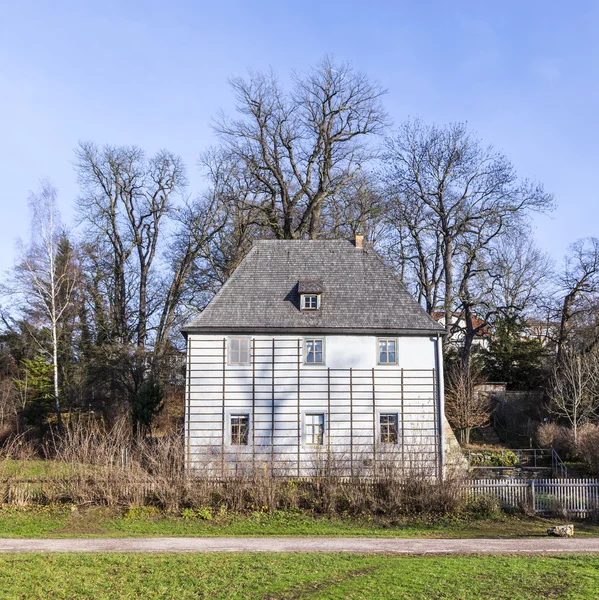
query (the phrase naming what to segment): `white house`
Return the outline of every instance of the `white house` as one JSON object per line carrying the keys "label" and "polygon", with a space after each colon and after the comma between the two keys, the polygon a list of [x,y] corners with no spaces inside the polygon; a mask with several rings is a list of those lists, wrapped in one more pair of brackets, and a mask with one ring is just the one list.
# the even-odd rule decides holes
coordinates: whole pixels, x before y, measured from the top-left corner
{"label": "white house", "polygon": [[444,451],[443,376],[441,346],[442,327],[427,315],[376,253],[357,236],[355,243],[343,240],[258,241],[209,305],[183,329],[187,340],[187,370],[185,432],[187,465],[198,472],[217,475],[255,471],[287,476],[305,476],[321,471],[343,475],[373,475],[392,464],[402,466],[421,465],[441,473]]}

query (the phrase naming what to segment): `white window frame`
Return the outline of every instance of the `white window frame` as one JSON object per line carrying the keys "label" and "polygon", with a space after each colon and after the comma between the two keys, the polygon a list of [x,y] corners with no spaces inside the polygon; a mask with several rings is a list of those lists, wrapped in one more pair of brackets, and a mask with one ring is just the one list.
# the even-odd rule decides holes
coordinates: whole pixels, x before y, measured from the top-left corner
{"label": "white window frame", "polygon": [[[390,409],[392,410],[383,410],[377,411],[377,419],[378,441],[381,444],[387,446],[398,446],[401,442],[401,426],[400,415],[398,411]],[[383,441],[383,431],[381,425],[381,418],[384,416],[393,416],[396,418],[397,428],[397,441],[395,442]]]}
{"label": "white window frame", "polygon": [[[252,444],[252,429],[253,425],[252,414],[250,410],[243,408],[238,409],[227,409],[225,416],[226,421],[225,434],[225,443],[227,447],[238,448],[250,447]],[[248,439],[247,444],[234,444],[232,436],[232,417],[246,416],[248,420]]]}
{"label": "white window frame", "polygon": [[[323,448],[327,443],[327,413],[317,409],[315,410],[308,410],[302,411],[302,420],[301,424],[302,432],[302,445],[308,448]],[[308,426],[315,427],[313,424],[308,424],[308,418],[315,416],[322,417],[322,439],[321,443],[315,443],[308,440]]]}
{"label": "white window frame", "polygon": [[[233,366],[246,366],[251,365],[252,359],[252,346],[250,337],[240,336],[233,336],[228,338],[228,365]],[[247,341],[248,345],[248,362],[243,362],[239,361],[237,362],[233,361],[233,341]],[[241,358],[241,348],[239,348],[238,353],[239,358]]]}
{"label": "white window frame", "polygon": [[[379,337],[376,342],[377,364],[381,366],[398,365],[399,361],[398,352],[398,338],[392,337]],[[388,344],[391,340],[395,345],[395,359],[393,362],[389,361],[381,362],[381,353],[380,346],[381,342],[387,343],[385,353],[388,359],[389,352],[388,348]]]}
{"label": "white window frame", "polygon": [[[321,301],[321,294],[317,293],[301,293],[301,309],[307,311],[312,311],[320,309]],[[306,298],[316,298],[316,307],[306,306]]]}
{"label": "white window frame", "polygon": [[[325,338],[316,338],[304,338],[303,350],[304,358],[304,365],[309,366],[325,366]],[[321,352],[322,356],[322,362],[308,362],[308,342],[321,342],[322,348]],[[313,352],[316,354],[316,351]]]}

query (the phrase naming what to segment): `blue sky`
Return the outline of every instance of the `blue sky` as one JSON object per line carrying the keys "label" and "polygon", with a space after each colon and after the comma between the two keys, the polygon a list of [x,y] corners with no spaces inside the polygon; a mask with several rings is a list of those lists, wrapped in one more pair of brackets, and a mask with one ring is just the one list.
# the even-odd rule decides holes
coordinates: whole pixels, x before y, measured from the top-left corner
{"label": "blue sky", "polygon": [[58,188],[64,221],[71,222],[77,189],[72,166],[73,151],[80,139],[113,144],[137,144],[150,153],[164,147],[181,155],[187,164],[193,189],[202,186],[195,162],[199,153],[214,142],[210,123],[219,108],[232,112],[234,102],[226,80],[231,76],[271,67],[284,78],[291,69],[305,71],[327,53],[348,61],[388,89],[385,106],[396,124],[411,116],[437,123],[464,121],[484,140],[505,152],[521,175],[541,181],[555,196],[558,207],[553,216],[534,220],[538,244],[559,259],[569,243],[582,236],[598,235],[599,204],[597,200],[599,76],[599,3],[591,1],[557,2],[526,0],[479,1],[301,2],[214,2],[173,0],[169,2],[0,0],[0,205],[2,209],[0,244],[0,272],[13,263],[16,237],[28,235],[27,196],[46,177]]}

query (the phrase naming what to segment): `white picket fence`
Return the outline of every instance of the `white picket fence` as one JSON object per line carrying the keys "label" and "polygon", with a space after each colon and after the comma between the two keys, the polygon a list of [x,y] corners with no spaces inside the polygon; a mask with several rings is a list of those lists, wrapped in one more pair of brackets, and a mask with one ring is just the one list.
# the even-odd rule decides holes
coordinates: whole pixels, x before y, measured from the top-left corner
{"label": "white picket fence", "polygon": [[559,512],[564,511],[575,516],[586,517],[593,511],[599,511],[599,481],[595,479],[545,479],[517,480],[478,479],[471,480],[469,492],[472,499],[488,496],[495,497],[502,508],[511,508],[526,507],[530,510],[539,513]]}

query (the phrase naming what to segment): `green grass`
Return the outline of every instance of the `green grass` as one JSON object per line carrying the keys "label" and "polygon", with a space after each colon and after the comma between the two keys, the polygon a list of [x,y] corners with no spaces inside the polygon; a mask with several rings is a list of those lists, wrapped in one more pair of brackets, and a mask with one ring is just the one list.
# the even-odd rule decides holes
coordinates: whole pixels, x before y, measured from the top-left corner
{"label": "green grass", "polygon": [[216,554],[212,555],[152,554],[9,554],[0,557],[0,598],[58,598],[172,598],[285,599],[308,598],[351,599],[472,599],[597,598],[599,594],[599,556],[540,557],[403,557],[372,555],[328,554]]}
{"label": "green grass", "polygon": [[0,461],[0,477],[17,477],[22,479],[47,477],[51,476],[68,474],[70,466],[69,464],[56,461],[46,460],[19,460],[5,459]]}
{"label": "green grass", "polygon": [[[5,506],[0,509],[0,537],[120,537],[219,536],[358,536],[381,537],[427,537],[431,538],[518,537],[545,536],[547,527],[563,522],[553,519],[533,518],[501,515],[491,519],[479,519],[472,517],[428,519],[420,518],[393,520],[361,518],[330,518],[298,512],[255,513],[249,516],[229,513],[217,514],[207,521],[193,513],[183,517],[158,511],[149,507],[132,509],[126,512],[105,508],[73,509],[62,507],[21,507]],[[589,523],[581,522],[575,524],[576,535],[599,535],[599,527]]]}

